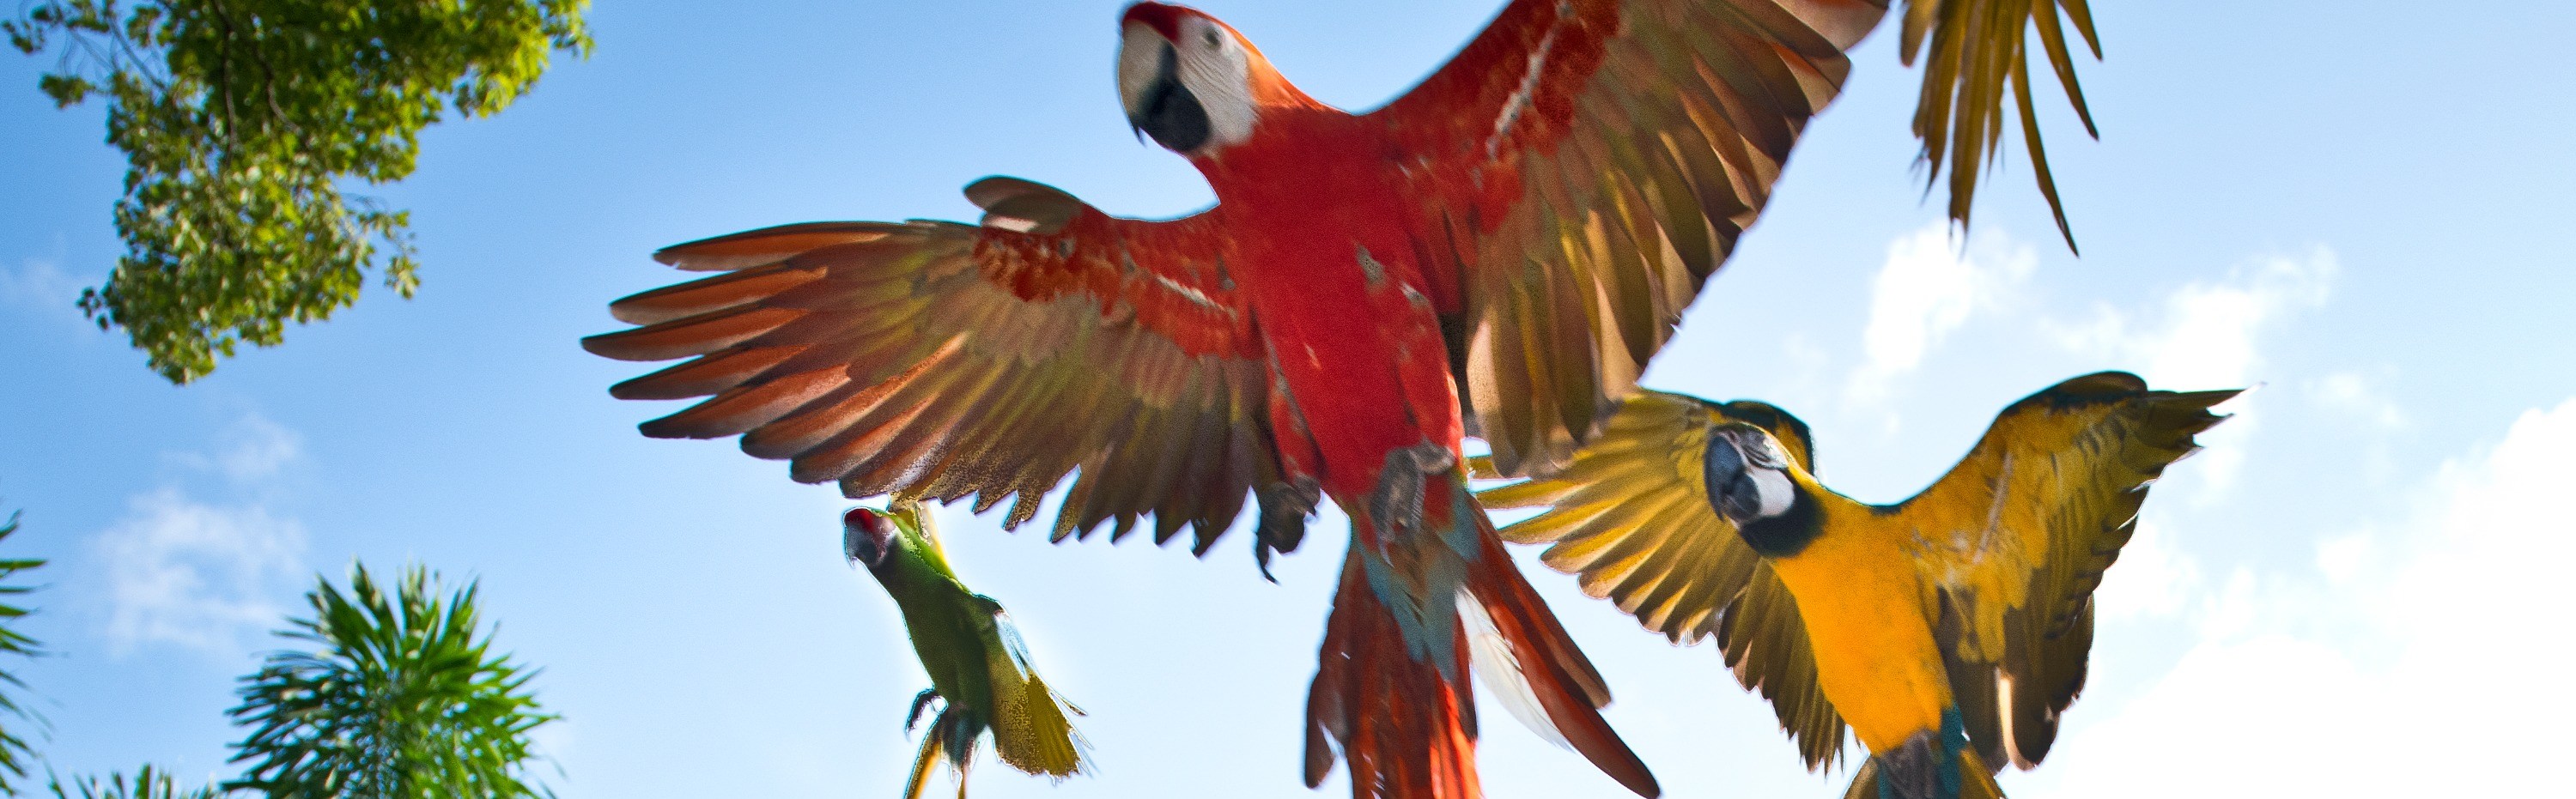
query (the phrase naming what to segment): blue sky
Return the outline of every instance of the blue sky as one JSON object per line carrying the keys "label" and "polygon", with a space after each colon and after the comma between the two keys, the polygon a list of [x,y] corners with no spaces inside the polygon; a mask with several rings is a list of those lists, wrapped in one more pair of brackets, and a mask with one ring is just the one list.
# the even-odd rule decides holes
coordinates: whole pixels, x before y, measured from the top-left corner
{"label": "blue sky", "polygon": [[[680,278],[645,257],[659,245],[768,224],[818,219],[972,218],[956,188],[992,172],[1054,182],[1115,213],[1168,216],[1210,201],[1185,162],[1134,140],[1118,114],[1110,73],[1116,1],[1041,3],[606,3],[593,12],[596,55],[558,67],[504,116],[429,130],[416,177],[380,194],[414,213],[425,286],[411,302],[383,293],[184,389],[167,386],[70,306],[120,251],[107,217],[123,169],[94,106],[57,113],[32,87],[43,60],[0,58],[0,364],[0,504],[26,511],[15,552],[51,558],[32,631],[57,652],[25,672],[54,730],[43,751],[69,774],[160,763],[186,775],[222,775],[232,689],[315,574],[416,561],[481,583],[502,646],[546,670],[534,684],[565,721],[544,734],[564,797],[881,796],[899,788],[904,705],[922,684],[889,602],[837,555],[839,497],[718,442],[646,441],[631,425],[671,409],[606,397],[636,367],[586,356],[577,337],[613,329],[606,301]],[[2576,10],[2537,2],[2442,14],[2419,2],[2100,3],[2108,61],[2081,70],[2106,138],[2091,143],[2045,102],[2055,165],[2086,256],[2063,251],[2017,157],[1989,184],[1973,235],[1953,241],[1910,170],[1914,80],[1883,35],[1863,45],[1845,98],[1811,128],[1765,217],[1707,291],[1647,382],[1710,397],[1771,399],[1813,424],[1827,481],[1863,499],[1897,500],[1937,476],[2012,399],[2074,374],[2122,367],[2172,389],[2263,384],[2149,502],[2142,535],[2107,578],[2092,681],[2046,766],[2003,779],[2015,797],[2307,793],[2489,795],[2556,782],[2514,755],[2566,749],[2562,583],[2576,528],[2561,512],[2576,442],[2576,265],[2568,254],[2576,68],[2561,46]],[[1036,532],[1008,535],[949,511],[948,545],[969,582],[1009,604],[1051,680],[1086,709],[1099,772],[1055,786],[987,766],[981,796],[1312,795],[1296,783],[1299,721],[1340,543],[1328,532],[1262,583],[1237,536],[1202,561],[1140,542],[1051,546]],[[1532,574],[1618,693],[1609,715],[1676,797],[1838,795],[1846,776],[1805,774],[1760,701],[1735,688],[1711,648],[1675,649],[1554,573]],[[1371,107],[1431,69],[1494,12],[1496,0],[1209,2],[1313,95]],[[1621,795],[1576,757],[1500,721],[1487,727],[1481,763],[1493,796]]]}

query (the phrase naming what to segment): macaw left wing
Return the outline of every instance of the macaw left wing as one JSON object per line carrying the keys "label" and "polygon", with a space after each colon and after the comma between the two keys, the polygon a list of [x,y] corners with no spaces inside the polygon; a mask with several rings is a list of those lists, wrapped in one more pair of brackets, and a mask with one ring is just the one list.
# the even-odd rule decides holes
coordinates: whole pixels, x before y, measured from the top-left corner
{"label": "macaw left wing", "polygon": [[[1805,424],[1775,406],[1747,400],[1721,405],[1647,389],[1621,403],[1598,438],[1557,475],[1483,490],[1477,498],[1490,509],[1547,508],[1547,512],[1500,529],[1502,537],[1517,544],[1552,544],[1541,556],[1550,568],[1576,574],[1587,595],[1610,599],[1645,626],[1679,643],[1692,643],[1712,634],[1740,685],[1767,698],[1811,771],[1830,767],[1840,754],[1846,724],[1818,684],[1814,656],[1795,600],[1770,566],[1743,541],[1732,524],[1713,511],[1702,487],[1703,453],[1710,427],[1744,421],[1770,430],[1800,467],[1812,468],[1812,446]],[[1482,479],[1496,477],[1489,459],[1476,458],[1469,463]]]}
{"label": "macaw left wing", "polygon": [[712,398],[642,426],[650,437],[741,437],[746,453],[792,460],[791,476],[805,482],[838,481],[847,496],[951,501],[974,494],[978,513],[1016,494],[1006,527],[1033,517],[1041,496],[1079,468],[1056,522],[1058,540],[1115,518],[1121,536],[1144,515],[1155,516],[1158,543],[1191,525],[1202,553],[1232,524],[1249,489],[1263,489],[1259,539],[1264,552],[1295,547],[1306,511],[1283,486],[1267,422],[1268,385],[1243,299],[1225,271],[1219,210],[1167,222],[1114,218],[1053,188],[1011,178],[987,178],[966,191],[987,212],[981,227],[941,222],[842,222],[789,225],[676,245],[655,257],[678,268],[726,273],[617,300],[611,313],[641,327],[584,339],[593,353],[626,360],[692,360],[612,387],[612,395],[630,399]]}
{"label": "macaw left wing", "polygon": [[1941,590],[1942,608],[1937,631],[1956,698],[1972,741],[1990,768],[2036,766],[2053,743],[2059,717],[2083,687],[2093,627],[2092,592],[2133,532],[2148,487],[2169,464],[2197,450],[2193,436],[2224,419],[2208,409],[2239,391],[2153,392],[2135,375],[2107,371],[2064,381],[2007,407],[1968,455],[1941,479],[1896,509],[1918,533],[1912,553],[1928,584]]}
{"label": "macaw left wing", "polygon": [[1885,14],[1886,0],[1515,0],[1451,61],[1409,92],[1368,116],[1384,124],[1422,215],[1417,219],[1435,301],[1454,322],[1451,346],[1476,432],[1491,444],[1495,465],[1506,475],[1545,474],[1563,466],[1622,398],[1758,212],[1804,125],[1834,97],[1849,67],[1843,53]]}

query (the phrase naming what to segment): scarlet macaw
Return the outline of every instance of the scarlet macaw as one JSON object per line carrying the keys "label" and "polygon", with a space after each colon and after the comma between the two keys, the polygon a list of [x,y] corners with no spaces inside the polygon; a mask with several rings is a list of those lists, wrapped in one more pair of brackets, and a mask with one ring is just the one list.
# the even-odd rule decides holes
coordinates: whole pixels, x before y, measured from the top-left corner
{"label": "scarlet macaw", "polygon": [[1766,696],[1812,770],[1831,764],[1840,752],[1846,721],[1872,755],[1856,776],[1846,799],[2000,799],[1991,773],[2007,763],[2031,769],[2048,753],[2061,715],[2082,688],[2093,630],[2091,593],[2132,533],[2148,487],[2169,464],[2197,450],[2192,437],[2223,419],[2207,410],[2239,391],[2154,392],[2132,374],[2100,373],[2063,382],[2007,407],[1972,451],[1944,477],[1911,499],[1886,507],[1859,503],[1817,483],[1806,425],[1775,407],[1747,400],[1723,405],[1651,390],[1626,401],[1597,439],[1557,476],[1490,489],[1479,495],[1488,507],[1548,509],[1500,532],[1513,543],[1551,543],[1542,560],[1678,643],[1713,635],[1741,684]]}
{"label": "scarlet macaw", "polygon": [[746,453],[792,460],[796,480],[838,480],[847,495],[952,501],[972,495],[978,512],[1016,495],[1006,527],[1031,519],[1040,497],[1079,467],[1054,529],[1058,540],[1115,518],[1119,536],[1150,513],[1159,542],[1192,525],[1202,554],[1254,493],[1260,504],[1255,556],[1294,549],[1315,502],[1328,495],[1353,518],[1352,537],[1310,694],[1304,779],[1319,785],[1339,748],[1357,796],[1474,797],[1473,707],[1463,669],[1474,666],[1532,720],[1640,795],[1658,794],[1653,776],[1597,714],[1610,697],[1601,679],[1508,558],[1457,467],[1464,435],[1478,433],[1505,474],[1541,473],[1562,465],[1622,396],[1763,204],[1799,132],[1839,89],[1849,47],[1884,14],[1884,0],[1515,0],[1447,65],[1385,108],[1353,115],[1303,95],[1234,29],[1196,10],[1145,1],[1123,13],[1116,85],[1132,124],[1201,169],[1219,205],[1166,222],[1112,217],[1048,186],[995,177],[968,186],[983,224],[844,222],[789,225],[672,246],[655,257],[683,269],[728,273],[625,298],[611,312],[639,328],[585,339],[591,352],[627,360],[695,359],[613,387],[623,399],[711,398],[642,427],[652,437],[741,437]]}
{"label": "scarlet macaw", "polygon": [[947,760],[962,797],[977,742],[989,732],[1002,762],[1026,773],[1062,778],[1081,770],[1083,743],[1066,714],[1081,714],[1038,677],[1021,641],[997,601],[966,588],[947,563],[929,517],[917,503],[897,502],[882,513],[865,507],[850,510],[844,517],[844,550],[851,563],[865,567],[897,603],[916,654],[933,684],[915,699],[908,728],[935,699],[942,704],[926,731],[905,789],[906,799],[920,799],[933,766]]}

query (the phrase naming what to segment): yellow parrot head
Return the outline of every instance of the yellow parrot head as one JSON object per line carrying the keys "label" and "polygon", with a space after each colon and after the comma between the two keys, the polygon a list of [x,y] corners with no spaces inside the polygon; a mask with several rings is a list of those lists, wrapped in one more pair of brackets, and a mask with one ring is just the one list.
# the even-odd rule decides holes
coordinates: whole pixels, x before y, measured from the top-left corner
{"label": "yellow parrot head", "polygon": [[1740,527],[1787,514],[1798,495],[1789,471],[1793,467],[1773,435],[1751,423],[1728,423],[1712,430],[1704,456],[1704,477],[1708,496],[1722,516]]}

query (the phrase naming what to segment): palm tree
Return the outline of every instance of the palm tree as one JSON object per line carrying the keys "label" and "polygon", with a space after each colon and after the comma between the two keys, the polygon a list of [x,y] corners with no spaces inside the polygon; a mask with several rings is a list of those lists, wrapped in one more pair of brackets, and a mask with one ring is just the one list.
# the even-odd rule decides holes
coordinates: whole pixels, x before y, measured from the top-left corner
{"label": "palm tree", "polygon": [[527,768],[534,755],[528,733],[556,717],[542,713],[526,685],[535,672],[490,651],[489,636],[478,631],[474,583],[441,600],[435,578],[416,566],[406,570],[389,596],[362,565],[354,565],[346,594],[325,579],[307,596],[313,616],[292,620],[280,636],[311,643],[314,650],[272,653],[258,672],[242,679],[242,704],[228,713],[250,730],[231,761],[252,763],[242,778],[225,783],[225,790],[250,790],[274,799],[498,799],[552,795],[527,780]]}
{"label": "palm tree", "polygon": [[[41,724],[41,720],[21,704],[17,695],[25,686],[14,669],[17,658],[31,658],[41,653],[40,644],[17,629],[18,623],[32,611],[15,603],[14,597],[31,592],[34,587],[16,583],[13,579],[20,573],[44,565],[45,561],[38,559],[0,559],[0,660],[0,701],[0,793],[15,794],[17,786],[14,781],[25,777],[27,761],[33,756],[26,735],[26,724]],[[4,541],[19,529],[19,516],[13,512],[5,523],[0,523],[0,541]]]}
{"label": "palm tree", "polygon": [[135,778],[130,781],[122,774],[113,774],[105,782],[94,777],[74,780],[69,789],[58,779],[49,784],[55,799],[73,799],[76,790],[78,799],[218,799],[220,794],[209,786],[184,791],[178,788],[172,776],[165,771],[157,771],[149,764],[139,769]]}

